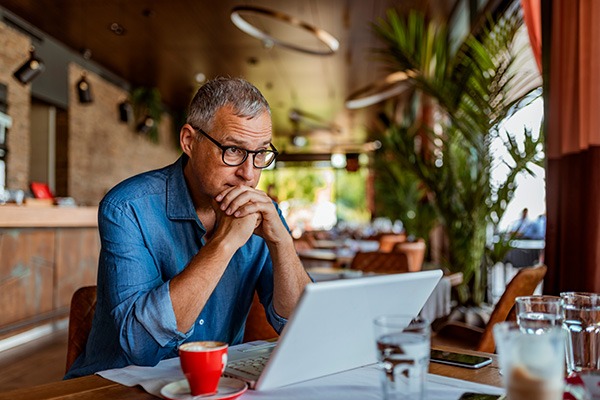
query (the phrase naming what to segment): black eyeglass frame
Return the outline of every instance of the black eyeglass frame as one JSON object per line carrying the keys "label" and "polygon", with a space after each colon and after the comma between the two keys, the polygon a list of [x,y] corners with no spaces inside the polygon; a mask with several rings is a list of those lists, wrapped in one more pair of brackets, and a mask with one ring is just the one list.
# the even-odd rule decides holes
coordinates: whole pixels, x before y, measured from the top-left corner
{"label": "black eyeglass frame", "polygon": [[[279,153],[278,151],[272,143],[270,143],[270,150],[250,150],[242,148],[238,146],[227,146],[223,145],[200,128],[195,127],[190,125],[193,129],[201,134],[208,139],[214,144],[221,149],[222,153],[222,160],[224,164],[228,166],[235,167],[242,165],[247,159],[249,154],[253,154],[253,166],[258,169],[263,169],[269,167],[275,160]],[[235,149],[243,151],[245,154],[241,162],[234,164],[229,163],[225,161],[225,152],[230,149]],[[274,155],[273,159],[267,164],[263,166],[257,166],[255,162],[257,154],[266,153],[271,151]]]}

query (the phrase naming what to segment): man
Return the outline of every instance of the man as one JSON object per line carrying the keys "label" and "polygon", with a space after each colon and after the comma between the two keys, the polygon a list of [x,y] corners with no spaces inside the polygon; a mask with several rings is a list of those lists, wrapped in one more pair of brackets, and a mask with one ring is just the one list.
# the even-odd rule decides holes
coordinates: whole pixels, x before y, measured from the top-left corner
{"label": "man", "polygon": [[241,79],[216,78],[199,89],[191,103],[187,122],[180,131],[180,144],[184,154],[175,164],[130,178],[113,188],[102,201],[99,208],[99,227],[102,244],[98,272],[98,298],[92,330],[85,350],[68,372],[67,378],[90,374],[101,370],[129,365],[155,365],[162,359],[176,356],[179,345],[186,341],[215,340],[236,344],[242,341],[245,320],[256,288],[271,324],[278,333],[282,330],[304,287],[310,280],[297,257],[291,236],[277,207],[265,193],[256,189],[262,169],[273,162],[277,153],[271,143],[272,133],[270,109],[265,99],[255,87]]}
{"label": "man", "polygon": [[523,208],[520,219],[514,221],[510,229],[509,230],[509,234],[516,238],[523,238],[525,234],[530,227],[531,221],[528,216],[528,208]]}

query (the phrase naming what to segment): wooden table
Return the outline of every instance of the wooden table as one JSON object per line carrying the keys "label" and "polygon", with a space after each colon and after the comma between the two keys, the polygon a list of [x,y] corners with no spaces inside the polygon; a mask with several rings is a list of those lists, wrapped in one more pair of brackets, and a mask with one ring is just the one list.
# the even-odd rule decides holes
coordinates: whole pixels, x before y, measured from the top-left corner
{"label": "wooden table", "polygon": [[334,268],[338,268],[345,265],[349,265],[354,257],[354,253],[346,253],[342,254],[338,251],[330,249],[318,249],[314,249],[298,250],[298,255],[305,268],[308,268],[316,266],[330,266]]}
{"label": "wooden table", "polygon": [[[62,399],[76,400],[91,399],[111,399],[115,400],[142,399],[158,399],[139,387],[128,387],[103,378],[97,375],[83,377],[29,388],[21,389],[0,393],[0,400],[39,400]],[[468,351],[462,351],[466,353],[490,356],[494,359],[491,365],[475,370],[433,363],[430,363],[430,372],[436,374],[469,381],[501,387],[502,385],[496,356],[478,352]],[[438,346],[440,350],[452,351],[453,348]]]}

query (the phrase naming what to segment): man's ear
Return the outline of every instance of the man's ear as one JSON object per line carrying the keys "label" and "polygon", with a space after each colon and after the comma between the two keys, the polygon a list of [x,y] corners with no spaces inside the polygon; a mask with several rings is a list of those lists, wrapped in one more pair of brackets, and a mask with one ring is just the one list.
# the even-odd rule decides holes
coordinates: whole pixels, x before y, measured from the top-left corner
{"label": "man's ear", "polygon": [[192,148],[195,141],[196,134],[193,128],[189,124],[185,124],[180,131],[180,144],[181,148],[185,154],[191,157]]}

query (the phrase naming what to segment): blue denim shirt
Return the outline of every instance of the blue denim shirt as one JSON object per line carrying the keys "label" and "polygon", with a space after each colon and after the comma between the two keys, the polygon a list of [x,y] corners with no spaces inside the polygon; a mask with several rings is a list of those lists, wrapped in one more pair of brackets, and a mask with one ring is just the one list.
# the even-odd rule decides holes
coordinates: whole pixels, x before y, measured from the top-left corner
{"label": "blue denim shirt", "polygon": [[125,180],[110,191],[101,202],[99,208],[99,226],[101,246],[98,274],[97,304],[91,332],[85,350],[77,359],[64,378],[69,378],[91,374],[98,371],[130,365],[154,366],[162,359],[177,356],[178,346],[187,341],[210,340],[222,341],[234,345],[242,342],[245,323],[256,289],[266,310],[268,320],[279,333],[287,321],[275,313],[272,303],[273,285],[273,271],[271,259],[265,241],[255,234],[236,252],[192,328],[187,332],[178,331],[169,292],[169,281],[181,272],[204,244],[205,230],[197,215],[183,175],[183,168],[188,158],[185,154],[175,163],[162,169],[144,173]]}

